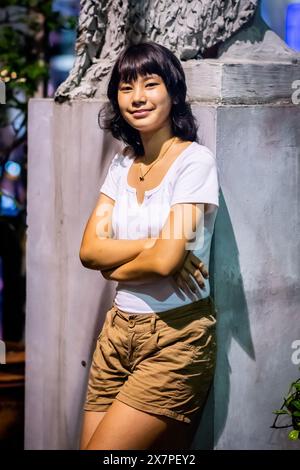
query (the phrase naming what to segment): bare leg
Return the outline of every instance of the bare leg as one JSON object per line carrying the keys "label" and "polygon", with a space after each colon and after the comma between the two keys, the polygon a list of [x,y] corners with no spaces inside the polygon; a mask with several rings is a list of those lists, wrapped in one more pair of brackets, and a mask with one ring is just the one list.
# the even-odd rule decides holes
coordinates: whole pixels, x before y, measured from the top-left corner
{"label": "bare leg", "polygon": [[107,411],[103,412],[85,411],[84,413],[82,427],[81,435],[80,448],[81,450],[87,447],[88,444],[98,426],[104,417]]}
{"label": "bare leg", "polygon": [[147,450],[189,450],[191,441],[189,430],[190,426],[186,423],[182,423],[173,419],[173,425],[162,434]]}
{"label": "bare leg", "polygon": [[180,429],[181,437],[180,441],[184,441],[187,427],[186,423],[181,423],[171,418],[156,415],[141,411],[131,407],[115,399],[105,416],[93,434],[85,449],[88,450],[134,450],[154,448],[156,442],[158,442],[162,436],[169,436],[169,444],[173,447],[171,441],[171,435],[176,436],[178,442],[179,427]]}

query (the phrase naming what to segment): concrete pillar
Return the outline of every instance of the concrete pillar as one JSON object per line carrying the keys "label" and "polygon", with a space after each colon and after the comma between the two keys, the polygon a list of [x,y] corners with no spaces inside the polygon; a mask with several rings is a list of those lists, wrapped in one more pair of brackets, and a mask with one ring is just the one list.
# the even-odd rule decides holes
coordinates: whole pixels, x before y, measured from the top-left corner
{"label": "concrete pillar", "polygon": [[[202,141],[216,153],[222,189],[211,262],[213,291],[218,311],[218,362],[214,387],[193,443],[194,448],[239,449],[288,449],[298,445],[287,440],[287,431],[270,430],[273,419],[272,410],[280,407],[289,383],[298,377],[298,368],[291,362],[292,342],[300,337],[298,313],[299,297],[299,143],[300,107],[285,101],[288,80],[275,100],[255,105],[255,94],[243,85],[241,95],[250,99],[222,99],[235,83],[220,79],[220,91],[206,103],[201,88],[201,73],[198,77],[198,91],[189,96],[193,101],[193,110],[200,124],[199,131]],[[89,365],[96,335],[113,298],[115,283],[107,282],[97,272],[84,269],[80,264],[78,253],[84,226],[95,202],[108,165],[119,143],[103,134],[97,126],[97,113],[102,103],[97,100],[85,100],[59,105],[49,100],[31,100],[29,119],[29,161],[26,346],[27,357],[26,392],[26,449],[73,449],[78,445],[79,427]],[[194,76],[187,71],[188,85]]]}
{"label": "concrete pillar", "polygon": [[207,145],[215,147],[220,175],[221,192],[219,212],[216,221],[213,251],[213,274],[215,302],[218,310],[218,359],[213,392],[194,441],[195,448],[238,449],[299,449],[299,443],[287,440],[288,429],[277,430],[269,429],[275,417],[271,411],[280,408],[290,383],[299,377],[298,366],[292,362],[293,342],[300,339],[299,307],[300,293],[300,245],[299,240],[300,226],[299,205],[300,105],[252,105],[198,106],[196,113]]}
{"label": "concrete pillar", "polygon": [[84,227],[98,197],[98,191],[118,143],[107,139],[97,125],[97,114],[101,103],[96,101],[74,102],[71,106],[54,104],[52,99],[32,99],[29,105],[29,128],[27,270],[26,345],[26,404],[25,445],[27,449],[75,449],[78,444],[78,435],[88,370],[98,330],[102,325],[105,312],[110,308],[116,283],[106,281],[99,272],[85,269],[79,259],[79,249]]}

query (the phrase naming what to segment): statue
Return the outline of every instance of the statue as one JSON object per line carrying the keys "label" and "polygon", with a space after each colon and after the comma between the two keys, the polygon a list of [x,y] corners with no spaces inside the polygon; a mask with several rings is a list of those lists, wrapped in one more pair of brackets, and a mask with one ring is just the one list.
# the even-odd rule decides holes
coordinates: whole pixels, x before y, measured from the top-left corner
{"label": "statue", "polygon": [[258,0],[183,0],[179,2],[171,0],[81,0],[81,7],[78,28],[78,35],[75,46],[76,55],[74,64],[67,79],[58,88],[55,95],[55,101],[62,102],[68,99],[96,97],[113,64],[121,50],[129,44],[136,44],[143,41],[151,40],[163,45],[170,49],[182,61],[211,57],[215,46],[226,41],[252,19],[257,8]]}

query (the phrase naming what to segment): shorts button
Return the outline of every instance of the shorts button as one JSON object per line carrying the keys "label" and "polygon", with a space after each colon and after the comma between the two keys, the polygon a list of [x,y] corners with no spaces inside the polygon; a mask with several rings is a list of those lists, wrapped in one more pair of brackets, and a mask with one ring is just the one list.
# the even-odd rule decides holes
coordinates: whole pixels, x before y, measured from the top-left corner
{"label": "shorts button", "polygon": [[129,327],[133,327],[135,324],[134,320],[129,320],[128,323]]}

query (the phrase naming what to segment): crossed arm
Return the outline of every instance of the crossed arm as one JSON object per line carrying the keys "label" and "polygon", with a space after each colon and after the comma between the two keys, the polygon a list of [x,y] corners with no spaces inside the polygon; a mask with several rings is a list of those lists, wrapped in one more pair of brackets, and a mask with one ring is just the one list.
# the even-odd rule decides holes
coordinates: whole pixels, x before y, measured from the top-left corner
{"label": "crossed arm", "polygon": [[156,280],[176,273],[182,268],[189,252],[186,248],[186,243],[193,238],[203,213],[197,204],[177,204],[173,206],[168,218],[157,239],[129,240],[116,240],[110,238],[112,234],[111,218],[114,202],[111,198],[101,193],[96,206],[85,228],[80,250],[80,258],[83,265],[88,268],[100,270],[106,279],[118,281]]}

